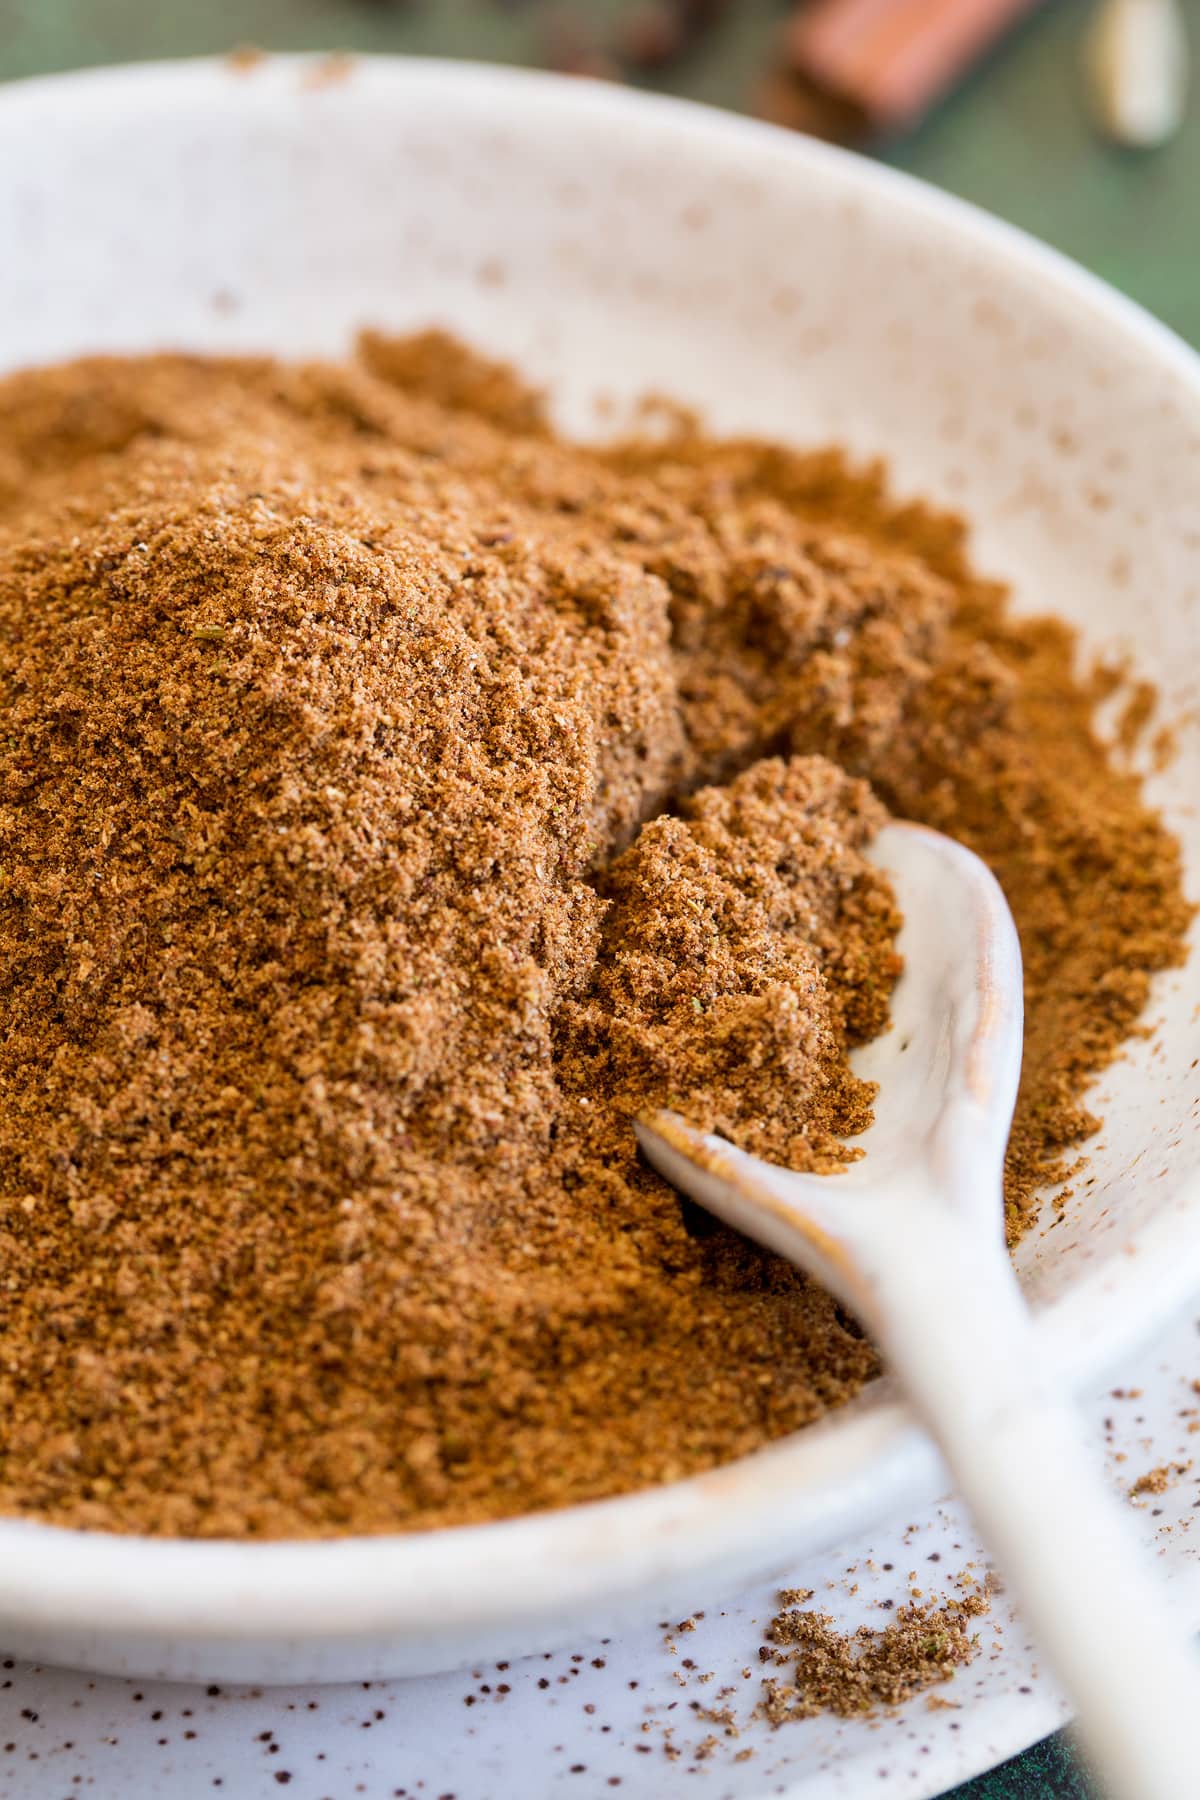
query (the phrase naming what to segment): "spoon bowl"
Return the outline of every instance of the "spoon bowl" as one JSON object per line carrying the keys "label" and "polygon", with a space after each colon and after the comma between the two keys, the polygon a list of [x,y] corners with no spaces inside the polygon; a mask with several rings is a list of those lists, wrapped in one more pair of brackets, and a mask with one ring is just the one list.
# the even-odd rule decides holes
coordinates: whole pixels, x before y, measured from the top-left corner
{"label": "spoon bowl", "polygon": [[890,1028],[852,1056],[856,1074],[878,1085],[873,1124],[854,1142],[862,1155],[832,1177],[782,1170],[739,1151],[718,1137],[699,1134],[674,1114],[662,1111],[636,1127],[643,1151],[659,1172],[723,1219],[788,1257],[793,1231],[803,1229],[822,1265],[814,1273],[852,1307],[858,1305],[882,1237],[874,1212],[904,1209],[897,1192],[928,1181],[928,1172],[949,1175],[968,1155],[973,1166],[993,1170],[995,1181],[944,1182],[947,1204],[970,1213],[981,1230],[995,1234],[1002,1229],[1001,1166],[1019,1081],[1024,1015],[1019,940],[1002,889],[984,863],[957,842],[918,824],[893,821],[877,835],[870,854],[890,874],[905,920],[897,943],[906,969],[895,990]]}

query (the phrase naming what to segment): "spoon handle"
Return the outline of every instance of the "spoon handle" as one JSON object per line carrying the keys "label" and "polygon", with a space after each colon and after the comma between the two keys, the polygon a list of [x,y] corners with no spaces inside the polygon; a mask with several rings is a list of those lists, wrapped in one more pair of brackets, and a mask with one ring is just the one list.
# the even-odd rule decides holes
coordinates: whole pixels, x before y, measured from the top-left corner
{"label": "spoon handle", "polygon": [[922,1239],[919,1270],[909,1241],[902,1278],[878,1283],[874,1321],[884,1352],[937,1441],[957,1485],[1074,1709],[1079,1734],[1115,1800],[1176,1800],[1197,1790],[1200,1766],[1200,1664],[1134,1539],[1133,1532],[1082,1440],[1077,1416],[1040,1365],[1035,1332],[1006,1256],[943,1217],[938,1231]]}

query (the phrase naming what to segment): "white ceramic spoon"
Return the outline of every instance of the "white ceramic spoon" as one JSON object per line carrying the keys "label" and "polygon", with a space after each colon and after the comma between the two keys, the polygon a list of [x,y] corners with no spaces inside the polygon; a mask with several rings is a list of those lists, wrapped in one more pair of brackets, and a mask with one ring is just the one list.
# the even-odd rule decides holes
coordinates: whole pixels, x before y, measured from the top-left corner
{"label": "white ceramic spoon", "polygon": [[1115,1796],[1123,1800],[1181,1800],[1200,1793],[1200,1666],[1080,1436],[1074,1411],[1047,1369],[1002,1240],[1002,1164],[1016,1095],[1022,1047],[1022,971],[1017,934],[1001,889],[984,865],[964,847],[919,826],[892,823],[879,834],[873,855],[891,874],[905,921],[900,942],[906,969],[896,989],[892,1029],[854,1059],[857,1071],[880,1082],[875,1122],[860,1140],[865,1157],[832,1177],[798,1174],[764,1163],[664,1112],[637,1126],[644,1153],[664,1177],[720,1218],[806,1269],[860,1317],[931,1433],[1074,1708],[1080,1735]]}

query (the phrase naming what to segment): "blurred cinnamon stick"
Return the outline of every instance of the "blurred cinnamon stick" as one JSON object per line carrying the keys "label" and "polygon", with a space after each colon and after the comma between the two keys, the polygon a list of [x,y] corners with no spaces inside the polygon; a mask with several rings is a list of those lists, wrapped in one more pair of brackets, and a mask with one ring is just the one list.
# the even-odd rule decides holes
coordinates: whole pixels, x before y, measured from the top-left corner
{"label": "blurred cinnamon stick", "polygon": [[787,32],[787,58],[803,86],[828,95],[860,114],[870,130],[889,131],[911,126],[966,73],[970,66],[1040,0],[810,0],[796,14]]}

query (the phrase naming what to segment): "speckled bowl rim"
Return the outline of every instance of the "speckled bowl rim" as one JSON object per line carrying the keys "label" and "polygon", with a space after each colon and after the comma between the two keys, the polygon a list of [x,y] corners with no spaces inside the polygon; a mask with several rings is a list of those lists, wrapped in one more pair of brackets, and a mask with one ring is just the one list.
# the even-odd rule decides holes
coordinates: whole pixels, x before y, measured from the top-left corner
{"label": "speckled bowl rim", "polygon": [[[19,1620],[23,1629],[224,1642],[344,1641],[500,1628],[534,1648],[549,1619],[646,1592],[692,1573],[698,1590],[728,1570],[745,1571],[764,1539],[784,1546],[828,1544],[908,1505],[935,1498],[944,1484],[937,1456],[907,1410],[881,1385],[838,1416],[705,1476],[630,1495],[499,1523],[380,1537],[288,1542],[160,1540],[69,1530],[20,1521],[0,1521],[0,1624]],[[822,178],[850,198],[885,199],[919,233],[946,231],[1036,287],[1055,288],[1171,378],[1200,411],[1200,358],[1162,323],[1066,258],[1018,230],[903,173],[827,145],[699,105],[602,84],[465,62],[364,56],[372,83],[444,91],[449,102],[496,103],[514,124],[531,109],[560,117],[565,131],[581,113],[611,121],[614,132],[635,132],[643,119],[674,139],[678,156],[735,158],[777,180]],[[1177,1189],[1165,1210],[1038,1315],[1048,1362],[1075,1387],[1095,1380],[1163,1327],[1200,1287],[1200,1180]],[[74,120],[185,92],[192,101],[230,79],[229,65],[206,59],[94,70],[17,82],[0,91],[2,115],[31,121],[69,100]],[[272,64],[306,64],[306,58],[271,58]]]}

